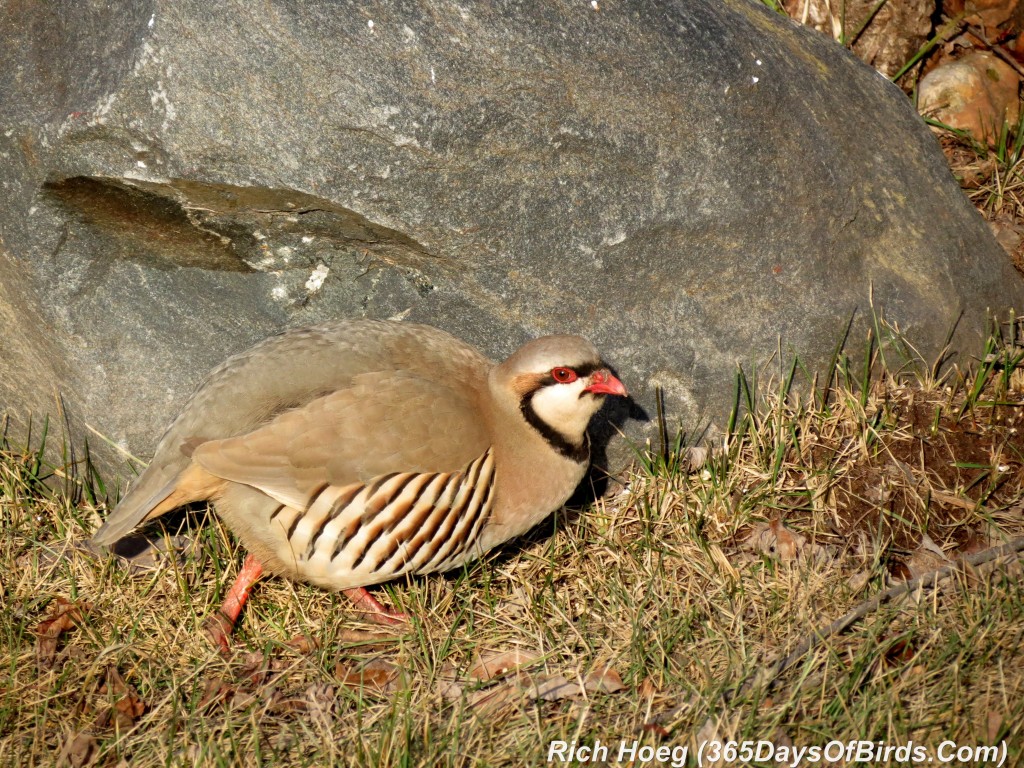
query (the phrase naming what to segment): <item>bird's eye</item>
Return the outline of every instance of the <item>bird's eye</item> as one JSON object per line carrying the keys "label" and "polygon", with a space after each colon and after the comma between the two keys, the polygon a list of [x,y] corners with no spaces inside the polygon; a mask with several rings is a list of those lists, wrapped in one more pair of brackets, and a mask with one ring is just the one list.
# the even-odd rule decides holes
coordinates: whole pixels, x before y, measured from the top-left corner
{"label": "bird's eye", "polygon": [[575,371],[569,368],[563,367],[557,367],[551,370],[551,375],[554,380],[559,383],[571,383],[577,379],[577,375]]}

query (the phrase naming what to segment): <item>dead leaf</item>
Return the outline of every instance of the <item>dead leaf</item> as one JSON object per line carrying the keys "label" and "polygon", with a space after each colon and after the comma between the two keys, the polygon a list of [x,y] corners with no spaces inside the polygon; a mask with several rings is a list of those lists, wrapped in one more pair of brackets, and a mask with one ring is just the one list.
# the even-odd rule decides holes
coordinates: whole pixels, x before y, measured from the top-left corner
{"label": "dead leaf", "polygon": [[249,679],[253,685],[259,685],[267,682],[270,675],[272,663],[271,654],[258,651],[253,651],[244,655],[242,659],[241,670],[241,674]]}
{"label": "dead leaf", "polygon": [[122,725],[130,726],[145,712],[146,706],[138,697],[131,695],[120,699],[115,705],[115,709],[120,715],[119,719]]}
{"label": "dead leaf", "polygon": [[197,705],[197,709],[202,711],[216,703],[224,702],[228,698],[234,693],[235,688],[220,677],[213,677],[207,681],[204,691]]}
{"label": "dead leaf", "polygon": [[100,711],[96,723],[96,727],[105,727],[113,721],[114,727],[118,729],[130,728],[138,718],[146,712],[146,705],[131,686],[126,683],[117,668],[113,666],[108,666],[106,676],[106,681],[100,688],[99,693],[118,697],[112,708],[106,708]]}
{"label": "dead leaf", "polygon": [[240,689],[236,689],[232,692],[230,704],[231,708],[236,710],[248,707],[260,700],[260,696],[253,691]]}
{"label": "dead leaf", "polygon": [[933,500],[938,502],[970,511],[973,511],[979,504],[969,499],[965,499],[955,495],[947,493],[937,489],[931,489],[931,496]]}
{"label": "dead leaf", "polygon": [[621,677],[617,671],[610,667],[602,666],[596,668],[586,675],[584,682],[584,689],[589,692],[610,693],[614,693],[621,690],[625,687]]}
{"label": "dead leaf", "polygon": [[704,723],[699,730],[696,737],[697,743],[706,742],[722,742],[720,732],[723,730],[721,721],[727,719],[725,714],[718,715],[712,714]]}
{"label": "dead leaf", "polygon": [[638,688],[638,692],[641,697],[647,699],[652,698],[660,693],[660,688],[654,682],[651,677],[648,676],[643,679]]}
{"label": "dead leaf", "polygon": [[777,750],[784,747],[788,750],[793,750],[795,743],[788,733],[781,728],[776,728],[774,734],[773,742]]}
{"label": "dead leaf", "polygon": [[542,656],[534,652],[521,649],[514,649],[509,651],[487,653],[479,658],[477,662],[466,674],[471,678],[483,681],[490,680],[522,667],[535,663]]}
{"label": "dead leaf", "polygon": [[335,665],[334,674],[341,684],[351,688],[359,688],[369,693],[386,694],[395,692],[402,689],[401,669],[395,665],[380,659],[373,659],[358,668],[354,668],[341,662]]}
{"label": "dead leaf", "polygon": [[310,699],[307,698],[308,690],[300,695],[287,695],[276,689],[272,689],[266,699],[267,707],[268,711],[278,714],[293,713],[300,713],[308,711],[310,704]]}
{"label": "dead leaf", "polygon": [[308,635],[297,635],[285,643],[286,646],[297,653],[303,655],[309,654],[319,649],[319,644],[316,639]]}
{"label": "dead leaf", "polygon": [[854,596],[866,588],[870,581],[871,577],[871,569],[862,569],[849,577],[847,581],[847,587]]}
{"label": "dead leaf", "polygon": [[393,633],[348,629],[343,629],[338,632],[335,638],[337,643],[353,645],[360,645],[362,650],[373,651],[378,650],[386,644],[395,642],[402,635]]}
{"label": "dead leaf", "polygon": [[909,581],[914,577],[907,565],[902,562],[894,560],[888,563],[888,568],[891,579],[903,581]]}
{"label": "dead leaf", "polygon": [[927,534],[923,534],[920,545],[911,555],[905,564],[910,573],[912,579],[939,569],[951,563],[942,550]]}
{"label": "dead leaf", "polygon": [[516,650],[484,654],[467,673],[467,681],[458,680],[454,666],[448,664],[437,677],[438,692],[447,700],[456,700],[462,697],[470,680],[474,684],[496,680],[500,676],[509,675],[508,679],[485,689],[472,692],[466,697],[467,705],[479,715],[494,716],[528,699],[539,699],[547,701],[572,700],[584,698],[587,693],[614,693],[624,687],[621,677],[612,667],[597,666],[580,682],[570,680],[562,674],[529,675],[521,669],[538,661],[541,655],[517,648]]}
{"label": "dead leaf", "polygon": [[931,18],[936,13],[936,0],[904,0],[881,4],[874,0],[844,0],[841,4],[831,0],[781,0],[787,15],[803,24],[811,26],[837,40],[850,36],[853,52],[863,61],[872,66],[886,77],[893,77],[900,68],[926,41],[932,28]]}
{"label": "dead leaf", "polygon": [[562,674],[555,674],[535,678],[530,686],[524,690],[533,698],[542,699],[546,701],[556,701],[566,699],[574,699],[583,695],[584,690],[578,683],[568,681]]}
{"label": "dead leaf", "polygon": [[883,659],[890,667],[902,667],[912,661],[917,652],[917,649],[913,642],[905,638],[897,638],[884,650]]}
{"label": "dead leaf", "polygon": [[969,0],[965,3],[966,21],[971,24],[993,30],[1013,18],[1019,0]]}
{"label": "dead leaf", "polygon": [[527,698],[538,699],[551,702],[584,698],[587,692],[599,692],[610,693],[620,690],[624,687],[619,674],[609,667],[600,667],[586,677],[583,684],[570,680],[560,673],[531,677],[521,673],[514,679],[471,698],[471,705],[491,713],[501,706]]}
{"label": "dead leaf", "polygon": [[986,532],[974,530],[970,532],[969,539],[957,549],[957,559],[963,558],[986,550],[995,545],[998,539]]}
{"label": "dead leaf", "polygon": [[693,446],[685,449],[684,454],[685,463],[686,467],[689,472],[694,472],[706,465],[711,454],[707,446]]}
{"label": "dead leaf", "polygon": [[332,714],[337,702],[336,692],[334,686],[327,684],[312,684],[304,691],[303,698],[306,705],[306,711],[318,722],[325,724],[330,724]]}
{"label": "dead leaf", "polygon": [[459,680],[455,666],[451,663],[447,661],[438,673],[436,681],[436,689],[439,695],[446,701],[456,701],[461,697],[466,687],[465,683]]}
{"label": "dead leaf", "polygon": [[36,647],[37,663],[40,669],[50,669],[54,664],[58,642],[61,635],[75,627],[93,607],[91,603],[80,601],[73,603],[59,596],[51,607],[50,618],[43,621],[36,627],[35,632],[38,638]]}
{"label": "dead leaf", "polygon": [[477,715],[482,716],[493,717],[526,699],[526,692],[518,681],[510,681],[485,690],[476,691],[467,698],[467,705],[474,710]]}
{"label": "dead leaf", "polygon": [[71,734],[65,743],[58,758],[57,764],[60,766],[69,765],[73,768],[83,768],[94,763],[99,751],[96,737],[88,731],[83,731]]}
{"label": "dead leaf", "polygon": [[989,744],[996,744],[1005,720],[1003,714],[995,711],[989,711],[987,717],[987,735]]}

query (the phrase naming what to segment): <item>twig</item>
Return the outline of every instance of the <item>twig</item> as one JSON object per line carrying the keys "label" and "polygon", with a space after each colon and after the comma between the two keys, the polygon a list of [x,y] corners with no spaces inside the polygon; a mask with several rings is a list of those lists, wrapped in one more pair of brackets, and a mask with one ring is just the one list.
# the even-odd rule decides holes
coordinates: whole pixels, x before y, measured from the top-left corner
{"label": "twig", "polygon": [[1020,76],[1024,77],[1024,67],[1010,54],[1005,49],[1002,45],[989,42],[982,29],[975,25],[968,23],[966,25],[966,32],[987,47],[999,58],[1006,63],[1017,72]]}
{"label": "twig", "polygon": [[[778,684],[779,676],[811,651],[841,633],[853,624],[893,599],[933,586],[970,566],[974,567],[1007,556],[1016,554],[1024,550],[1024,537],[1019,537],[1004,545],[990,548],[963,558],[957,562],[922,575],[906,582],[894,586],[862,602],[849,612],[825,627],[817,629],[803,638],[789,654],[759,672],[747,677],[733,693],[723,694],[723,706],[727,706],[734,699],[758,687],[763,687],[766,694]],[[684,709],[691,705],[687,704],[655,717],[654,722],[661,724],[672,721]],[[713,719],[709,718],[706,728]]]}

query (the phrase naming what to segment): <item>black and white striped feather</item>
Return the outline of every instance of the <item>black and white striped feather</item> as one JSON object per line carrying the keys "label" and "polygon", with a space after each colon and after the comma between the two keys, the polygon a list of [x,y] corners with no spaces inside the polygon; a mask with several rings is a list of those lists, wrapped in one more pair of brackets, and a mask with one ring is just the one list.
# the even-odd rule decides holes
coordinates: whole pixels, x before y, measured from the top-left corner
{"label": "black and white striped feather", "polygon": [[270,515],[270,529],[280,560],[290,564],[296,574],[312,582],[335,589],[378,583],[406,574],[422,574],[449,570],[479,555],[475,546],[493,508],[495,479],[494,453],[489,449],[460,472],[416,473],[388,473],[369,482],[340,485],[325,484],[315,490],[304,509],[279,504]]}

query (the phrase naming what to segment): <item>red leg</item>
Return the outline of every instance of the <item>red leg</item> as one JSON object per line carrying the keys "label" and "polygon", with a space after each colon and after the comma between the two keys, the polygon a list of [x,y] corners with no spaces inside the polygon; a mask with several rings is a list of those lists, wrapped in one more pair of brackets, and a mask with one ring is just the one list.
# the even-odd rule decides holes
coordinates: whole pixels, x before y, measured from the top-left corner
{"label": "red leg", "polygon": [[205,629],[211,640],[217,644],[225,654],[229,651],[229,645],[228,636],[232,630],[250,594],[252,587],[262,574],[264,569],[255,556],[248,554],[240,571],[228,593],[220,609],[207,619]]}
{"label": "red leg", "polygon": [[365,614],[373,622],[388,626],[402,626],[408,623],[406,615],[389,610],[384,606],[363,587],[342,590],[344,594],[351,600],[358,611]]}

